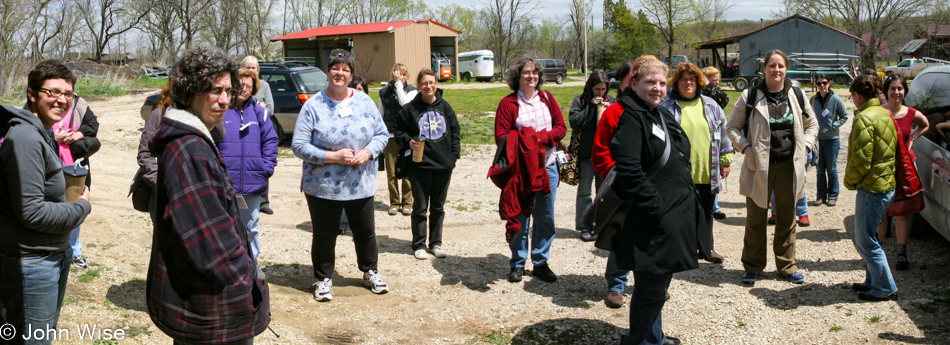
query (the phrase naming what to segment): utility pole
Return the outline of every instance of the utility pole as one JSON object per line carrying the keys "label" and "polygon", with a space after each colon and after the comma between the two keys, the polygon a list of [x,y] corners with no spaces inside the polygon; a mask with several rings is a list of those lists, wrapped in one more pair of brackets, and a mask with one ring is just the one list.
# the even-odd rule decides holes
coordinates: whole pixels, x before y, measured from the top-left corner
{"label": "utility pole", "polygon": [[[588,79],[589,74],[588,57],[588,36],[587,13],[587,5],[585,0],[582,3],[583,18],[582,25],[584,25],[584,77],[585,83]],[[591,18],[592,21],[592,15]]]}

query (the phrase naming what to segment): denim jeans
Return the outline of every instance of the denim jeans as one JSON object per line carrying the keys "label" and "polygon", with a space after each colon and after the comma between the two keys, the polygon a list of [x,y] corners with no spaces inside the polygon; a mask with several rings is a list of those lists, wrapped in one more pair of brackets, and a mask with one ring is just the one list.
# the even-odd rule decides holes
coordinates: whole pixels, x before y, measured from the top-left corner
{"label": "denim jeans", "polygon": [[645,271],[635,272],[635,285],[633,294],[630,301],[630,328],[629,335],[621,342],[625,344],[652,345],[664,343],[666,338],[662,330],[662,323],[661,312],[666,300],[666,293],[672,279],[672,273],[658,275]]}
{"label": "denim jeans", "polygon": [[623,293],[628,280],[627,278],[630,271],[628,270],[619,269],[617,265],[615,253],[609,252],[605,273],[605,276],[608,287],[608,291],[613,292],[618,292]]}
{"label": "denim jeans", "polygon": [[[528,234],[531,233],[530,257],[534,266],[546,264],[550,256],[551,245],[556,235],[554,217],[554,206],[559,177],[558,167],[555,163],[546,168],[550,182],[551,194],[537,196],[531,219],[521,215],[517,216],[521,224],[521,228],[513,237],[509,245],[511,251],[510,268],[524,268],[529,252]],[[531,220],[534,220],[534,227],[529,231]]]}
{"label": "denim jeans", "polygon": [[77,257],[82,256],[82,245],[79,238],[80,232],[80,227],[78,227],[72,231],[69,241],[70,245],[72,249],[72,256]]}
{"label": "denim jeans", "polygon": [[864,260],[866,268],[866,278],[863,284],[871,288],[871,294],[877,297],[885,297],[897,292],[896,285],[889,268],[886,256],[877,236],[877,229],[893,200],[895,192],[894,190],[883,193],[872,193],[862,188],[858,190],[856,197],[854,243],[857,250]]}
{"label": "denim jeans", "polygon": [[65,251],[43,255],[13,255],[0,253],[0,302],[6,310],[5,321],[15,328],[16,334],[9,344],[50,344],[52,339],[38,339],[31,336],[29,340],[24,340],[24,332],[30,329],[37,330],[57,329],[58,318],[63,301],[72,255],[70,248]]}
{"label": "denim jeans", "polygon": [[591,185],[592,181],[596,183],[595,187],[598,189],[603,180],[596,172],[590,159],[585,160],[580,160],[577,162],[578,166],[579,181],[577,191],[575,217],[575,229],[581,232],[588,231],[583,221],[583,216],[592,203],[591,192],[592,192]]}
{"label": "denim jeans", "polygon": [[252,257],[256,260],[260,252],[259,225],[261,201],[262,200],[261,195],[242,195],[248,208],[239,210],[241,218],[245,225],[248,236],[248,240],[251,246]]}
{"label": "denim jeans", "polygon": [[718,194],[716,194],[714,198],[713,207],[713,213],[721,212],[721,209],[718,203]]}
{"label": "denim jeans", "polygon": [[832,140],[822,140],[818,141],[818,156],[819,158],[817,168],[817,199],[825,200],[832,199],[837,199],[839,194],[839,186],[837,172],[837,158],[840,147],[840,140],[836,139]]}

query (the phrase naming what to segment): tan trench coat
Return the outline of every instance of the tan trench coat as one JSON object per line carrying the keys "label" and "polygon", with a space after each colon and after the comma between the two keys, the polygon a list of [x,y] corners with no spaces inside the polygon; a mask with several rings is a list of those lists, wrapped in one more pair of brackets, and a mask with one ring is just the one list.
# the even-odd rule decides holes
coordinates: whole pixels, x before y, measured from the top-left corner
{"label": "tan trench coat", "polygon": [[[740,194],[752,198],[758,207],[767,208],[769,202],[767,189],[769,165],[770,135],[768,112],[765,92],[758,90],[754,109],[748,126],[749,134],[748,138],[741,133],[746,122],[746,106],[749,89],[745,89],[736,103],[730,118],[726,126],[726,133],[732,142],[737,154],[743,152],[745,148],[751,146],[751,154],[747,157],[741,167],[740,178]],[[795,143],[794,156],[795,180],[793,184],[796,200],[803,197],[805,182],[805,163],[807,159],[807,154],[817,148],[816,140],[819,128],[816,116],[806,100],[805,110],[800,107],[795,91],[789,90],[788,95],[790,105],[795,116],[793,120]],[[803,110],[807,116],[801,116]]]}

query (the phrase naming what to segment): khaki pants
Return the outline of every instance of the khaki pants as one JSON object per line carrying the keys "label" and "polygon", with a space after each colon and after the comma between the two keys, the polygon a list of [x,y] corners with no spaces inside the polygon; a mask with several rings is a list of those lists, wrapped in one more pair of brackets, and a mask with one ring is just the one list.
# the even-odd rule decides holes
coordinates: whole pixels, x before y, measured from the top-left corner
{"label": "khaki pants", "polygon": [[[394,175],[395,171],[395,163],[401,147],[397,144],[393,138],[390,138],[386,146],[383,151],[385,162],[385,169],[387,177],[390,202],[390,207],[402,207],[411,208],[412,204],[412,195],[409,179],[397,179]],[[400,180],[402,181],[402,192],[400,195],[399,184]]]}
{"label": "khaki pants", "polygon": [[[773,247],[777,272],[782,275],[788,275],[798,270],[795,260],[795,244],[797,224],[795,221],[796,201],[793,188],[794,180],[794,170],[793,159],[783,162],[770,164],[767,189],[770,197],[774,194],[775,212],[776,220]],[[759,274],[765,269],[767,262],[767,209],[758,207],[752,198],[747,198],[747,215],[743,251],[741,260],[747,273]]]}

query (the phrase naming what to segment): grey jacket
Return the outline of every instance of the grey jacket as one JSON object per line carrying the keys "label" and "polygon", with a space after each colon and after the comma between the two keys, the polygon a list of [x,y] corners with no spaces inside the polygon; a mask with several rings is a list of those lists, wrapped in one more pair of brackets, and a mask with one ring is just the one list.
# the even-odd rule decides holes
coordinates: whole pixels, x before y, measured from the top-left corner
{"label": "grey jacket", "polygon": [[253,100],[259,103],[262,101],[266,104],[265,108],[268,115],[273,116],[275,108],[274,107],[274,101],[271,90],[267,81],[260,80],[260,88],[256,94],[252,96]]}
{"label": "grey jacket", "polygon": [[69,248],[69,238],[72,230],[79,226],[91,211],[91,204],[84,199],[69,204],[65,200],[66,184],[61,160],[53,145],[55,141],[49,136],[38,118],[28,110],[4,106],[0,110],[0,136],[3,140],[0,144],[0,210],[0,252],[7,254],[25,255],[61,252]]}
{"label": "grey jacket", "polygon": [[819,100],[818,94],[814,95],[809,101],[817,117],[819,127],[818,140],[832,140],[839,139],[839,128],[846,123],[848,118],[845,105],[842,99],[829,90],[829,95],[823,102]]}

